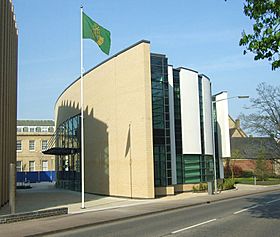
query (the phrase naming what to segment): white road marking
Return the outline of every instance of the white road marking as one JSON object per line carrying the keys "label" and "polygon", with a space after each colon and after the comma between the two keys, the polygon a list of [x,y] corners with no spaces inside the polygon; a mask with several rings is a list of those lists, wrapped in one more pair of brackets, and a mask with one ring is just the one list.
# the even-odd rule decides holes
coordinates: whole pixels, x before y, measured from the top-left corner
{"label": "white road marking", "polygon": [[176,233],[184,231],[192,228],[206,224],[217,220],[218,219],[212,219],[201,223],[190,226],[182,229],[171,232],[171,234],[176,234]]}
{"label": "white road marking", "polygon": [[[238,214],[246,211],[250,209],[256,208],[257,207],[261,205],[256,205],[249,208],[246,208],[233,213],[234,214]],[[272,200],[265,203],[265,204],[269,204],[277,201],[280,201],[280,199],[274,199],[276,200]]]}
{"label": "white road marking", "polygon": [[251,209],[258,207],[260,205],[257,205],[253,206],[249,208],[243,209],[239,211],[232,213],[234,214],[238,214],[248,210]]}
{"label": "white road marking", "polygon": [[275,202],[280,200],[280,199],[275,199],[277,200],[274,200],[267,202],[267,204]]}

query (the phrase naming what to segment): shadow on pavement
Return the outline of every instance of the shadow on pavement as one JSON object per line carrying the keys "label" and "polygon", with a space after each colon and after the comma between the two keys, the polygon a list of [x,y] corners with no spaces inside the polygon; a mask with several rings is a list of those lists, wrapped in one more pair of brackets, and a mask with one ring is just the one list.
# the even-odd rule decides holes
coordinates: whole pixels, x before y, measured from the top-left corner
{"label": "shadow on pavement", "polygon": [[[22,212],[26,212],[51,208],[63,206],[66,206],[70,204],[77,204],[81,202],[81,197],[80,192],[77,192],[63,189],[59,189],[55,188],[55,183],[45,183],[31,183],[32,189],[18,189],[16,192],[16,213]],[[85,201],[98,200],[106,197],[89,194],[85,194]],[[0,209],[0,215],[9,214],[9,206],[8,204]]]}
{"label": "shadow on pavement", "polygon": [[246,208],[249,208],[258,205],[258,206],[254,208],[248,209],[248,213],[252,216],[257,218],[274,219],[279,219],[280,217],[280,194],[278,191],[277,193],[269,194],[265,195],[261,197],[247,198],[247,200],[253,204]]}

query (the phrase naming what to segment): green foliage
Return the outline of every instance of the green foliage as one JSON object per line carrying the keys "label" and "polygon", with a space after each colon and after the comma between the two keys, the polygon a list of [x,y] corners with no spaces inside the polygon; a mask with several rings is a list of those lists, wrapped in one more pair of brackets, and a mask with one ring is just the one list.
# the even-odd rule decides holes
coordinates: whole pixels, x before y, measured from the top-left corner
{"label": "green foliage", "polygon": [[235,188],[234,183],[235,185],[235,180],[230,178],[228,179],[224,179],[224,181],[221,185],[220,188],[223,190],[227,190]]}
{"label": "green foliage", "polygon": [[200,183],[198,185],[194,185],[192,188],[194,193],[195,192],[202,192],[208,190],[208,185],[204,183]]}
{"label": "green foliage", "polygon": [[246,34],[244,30],[241,37],[239,44],[241,46],[245,46],[244,55],[249,51],[255,54],[254,60],[267,59],[272,63],[272,71],[280,67],[280,0],[245,0],[244,9],[244,14],[254,21],[252,34]]}
{"label": "green foliage", "polygon": [[227,158],[226,160],[225,171],[225,177],[231,177],[233,180],[236,176],[240,176],[241,175],[243,171],[241,167],[237,166],[235,163],[236,159],[242,159],[244,158],[239,149],[233,149],[231,158]]}
{"label": "green foliage", "polygon": [[251,171],[243,171],[242,173],[242,177],[245,178],[249,178],[253,177],[253,172]]}
{"label": "green foliage", "polygon": [[263,147],[259,150],[258,157],[256,163],[255,174],[258,180],[262,180],[263,181],[267,180],[268,176],[268,169],[266,163],[265,155],[265,151]]}
{"label": "green foliage", "polygon": [[249,132],[263,136],[269,137],[276,142],[274,143],[271,142],[270,144],[264,147],[269,156],[277,161],[280,156],[280,142],[278,145],[276,141],[280,141],[280,90],[280,86],[273,86],[266,83],[260,83],[256,89],[257,93],[256,97],[250,99],[251,105],[246,109],[252,109],[254,112],[250,114],[240,116],[243,121],[244,126]]}

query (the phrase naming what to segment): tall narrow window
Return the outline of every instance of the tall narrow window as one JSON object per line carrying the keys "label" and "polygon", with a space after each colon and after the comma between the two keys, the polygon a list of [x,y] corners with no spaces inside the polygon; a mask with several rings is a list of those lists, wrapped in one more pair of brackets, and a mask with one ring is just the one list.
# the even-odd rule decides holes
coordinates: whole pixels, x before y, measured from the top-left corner
{"label": "tall narrow window", "polygon": [[29,161],[29,171],[35,171],[35,161]]}
{"label": "tall narrow window", "polygon": [[22,141],[21,140],[17,140],[16,149],[18,151],[22,151]]}
{"label": "tall narrow window", "polygon": [[48,141],[46,140],[42,140],[42,151],[47,150],[48,145]]}
{"label": "tall narrow window", "polygon": [[42,163],[42,170],[44,171],[48,171],[48,161],[47,160],[43,160]]}
{"label": "tall narrow window", "polygon": [[29,143],[29,149],[30,151],[34,151],[35,149],[35,141],[34,140],[30,140]]}
{"label": "tall narrow window", "polygon": [[16,164],[16,168],[17,172],[21,172],[22,170],[22,161],[17,161]]}

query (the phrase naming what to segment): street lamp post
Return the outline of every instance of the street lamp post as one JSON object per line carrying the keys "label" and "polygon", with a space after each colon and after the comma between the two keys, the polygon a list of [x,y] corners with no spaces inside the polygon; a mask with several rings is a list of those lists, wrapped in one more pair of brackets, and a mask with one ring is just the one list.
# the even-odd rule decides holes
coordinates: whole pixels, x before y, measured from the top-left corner
{"label": "street lamp post", "polygon": [[[216,158],[215,141],[215,125],[214,116],[212,119],[212,136],[213,154],[214,172],[214,194],[217,194],[217,182],[216,165]],[[222,101],[236,98],[239,99],[246,99],[250,97],[248,96],[233,96],[228,98],[222,99],[215,101],[212,100],[212,117],[214,114],[214,104],[216,104],[218,102]]]}

